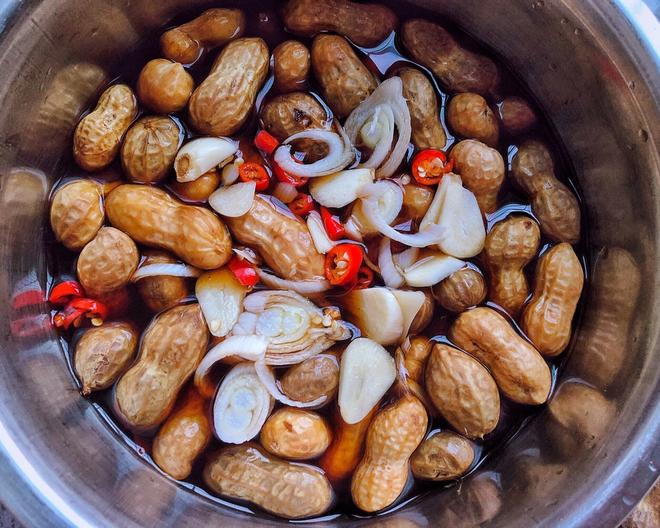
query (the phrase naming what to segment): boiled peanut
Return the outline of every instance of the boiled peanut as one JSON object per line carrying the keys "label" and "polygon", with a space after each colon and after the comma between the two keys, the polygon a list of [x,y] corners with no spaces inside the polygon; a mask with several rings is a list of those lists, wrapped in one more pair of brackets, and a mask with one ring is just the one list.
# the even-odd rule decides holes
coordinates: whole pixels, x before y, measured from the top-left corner
{"label": "boiled peanut", "polygon": [[192,385],[185,393],[173,412],[164,423],[154,439],[152,451],[154,462],[165,472],[177,480],[185,479],[190,475],[194,461],[205,449],[211,439],[211,425],[207,414],[206,401]]}
{"label": "boiled peanut", "polygon": [[407,333],[410,334],[418,334],[425,330],[432,320],[435,312],[435,301],[429,288],[422,290],[424,294],[424,300],[422,305],[417,312],[411,323]]}
{"label": "boiled peanut", "polygon": [[210,457],[203,474],[204,481],[215,493],[227,497],[251,502],[269,513],[289,519],[296,519],[321,515],[331,507],[334,501],[333,490],[323,473],[315,467],[282,461],[268,454],[253,444],[246,443],[240,445],[223,448]]}
{"label": "boiled peanut", "polygon": [[366,441],[365,454],[352,477],[351,494],[355,505],[367,513],[381,510],[394,502],[405,488],[409,474],[409,458],[422,440],[426,432],[428,419],[426,411],[420,401],[412,395],[407,395],[389,405],[378,413],[369,427]]}
{"label": "boiled peanut", "polygon": [[435,344],[426,366],[425,377],[427,394],[434,405],[455,429],[469,438],[482,438],[496,427],[500,414],[500,401],[497,385],[487,370],[478,361],[461,351],[444,344]]}
{"label": "boiled peanut", "polygon": [[543,356],[553,356],[560,354],[568,345],[571,334],[571,323],[581,294],[584,281],[584,273],[579,260],[569,243],[561,243],[551,249],[540,258],[536,271],[534,295],[525,308],[521,320],[521,328]]}
{"label": "boiled peanut", "polygon": [[284,407],[279,409],[267,419],[261,430],[260,437],[261,444],[266,450],[275,455],[290,460],[306,460],[319,457],[328,447],[332,438],[332,432],[324,418],[312,411],[288,407]]}
{"label": "boiled peanut", "polygon": [[337,118],[342,119],[346,117],[365,99],[374,91],[377,86],[376,79],[361,61],[347,40],[337,35],[318,35],[313,41],[311,53],[314,73],[319,83],[325,100]]}
{"label": "boiled peanut", "polygon": [[102,187],[93,181],[80,179],[69,183],[57,189],[53,197],[50,212],[50,224],[57,240],[70,250],[79,250],[94,238],[103,224],[105,215],[102,198]]}
{"label": "boiled peanut", "polygon": [[129,180],[141,183],[155,183],[165,178],[172,167],[183,138],[182,132],[174,120],[166,116],[147,116],[139,119],[127,132],[121,148],[121,159],[123,168]]}
{"label": "boiled peanut", "polygon": [[403,186],[404,193],[403,198],[403,205],[401,211],[400,216],[407,219],[411,219],[416,222],[420,221],[426,213],[434,197],[434,191],[428,186],[410,183]]}
{"label": "boiled peanut", "polygon": [[487,287],[483,276],[480,272],[468,267],[455,272],[438,284],[433,287],[433,292],[436,299],[443,308],[451,312],[458,313],[462,312],[471,307],[481,304],[485,298],[487,293]]}
{"label": "boiled peanut", "polygon": [[181,388],[191,376],[205,353],[208,340],[208,332],[198,303],[172,308],[153,319],[151,323],[142,336],[138,360],[118,381],[115,388],[115,407],[117,416],[129,427],[140,432],[147,432],[161,424],[171,412]]}
{"label": "boiled peanut", "polygon": [[[163,275],[161,276],[155,276],[145,277],[136,282],[138,292],[143,301],[150,310],[157,313],[174,306],[180,302],[191,294],[191,289],[188,282],[185,278],[172,276]],[[157,250],[145,250],[142,255],[143,257],[142,266],[161,263],[166,264],[173,264],[179,262],[169,254],[163,251]]]}
{"label": "boiled peanut", "polygon": [[493,90],[499,82],[499,75],[497,67],[493,61],[483,56],[461,48],[454,38],[441,26],[421,19],[412,19],[405,22],[402,26],[402,39],[413,60],[430,69],[438,78],[443,86],[449,90],[456,92],[474,92],[480,94],[486,94]]}
{"label": "boiled peanut", "polygon": [[153,59],[144,66],[139,75],[136,87],[137,97],[142,104],[154,112],[162,114],[177,112],[185,108],[194,89],[194,81],[191,75],[183,68],[182,64],[165,59]]}
{"label": "boiled peanut", "polygon": [[554,165],[549,151],[543,143],[533,140],[529,140],[520,145],[511,165],[511,176],[513,180],[532,200],[532,210],[539,221],[542,232],[552,240],[560,242],[576,243],[580,237],[580,210],[578,201],[574,194],[561,182],[555,176]]}
{"label": "boiled peanut", "polygon": [[326,398],[323,404],[330,402],[337,392],[339,380],[339,364],[336,357],[331,354],[318,354],[288,369],[280,381],[282,391],[288,398],[305,403],[313,401],[321,397]]}
{"label": "boiled peanut", "polygon": [[501,103],[498,105],[500,118],[504,128],[510,135],[517,135],[527,131],[536,124],[537,120],[535,113],[528,102],[519,97],[514,96],[510,96],[503,99]]}
{"label": "boiled peanut", "polygon": [[166,58],[185,64],[191,63],[198,59],[203,50],[214,48],[242,35],[245,28],[245,17],[242,11],[235,9],[214,8],[206,11],[191,21],[167,31],[161,36],[160,43],[163,54]]}
{"label": "boiled peanut", "polygon": [[77,273],[79,281],[87,293],[94,296],[99,294],[106,293],[116,290],[128,284],[139,263],[139,257],[136,245],[131,238],[122,232],[112,227],[103,227],[98,232],[95,238],[84,247],[78,258],[77,265]]}
{"label": "boiled peanut", "polygon": [[260,38],[241,38],[230,43],[224,48],[215,61],[208,76],[194,91],[188,106],[191,125],[200,133],[215,136],[229,136],[238,131],[245,122],[253,108],[257,94],[267,76],[269,65],[269,54],[267,44]]}
{"label": "boiled peanut", "polygon": [[417,149],[442,149],[446,142],[446,135],[439,118],[437,97],[433,86],[425,74],[416,69],[405,67],[397,71],[396,75],[401,78],[403,86],[403,96],[406,100],[410,115],[412,132],[411,139]]}
{"label": "boiled peanut", "polygon": [[80,121],[75,130],[73,141],[73,153],[76,163],[85,170],[90,171],[100,170],[110,164],[118,153],[123,136],[137,115],[137,101],[131,89],[127,85],[119,84],[110,87],[103,92],[94,110]]}
{"label": "boiled peanut", "polygon": [[513,216],[496,224],[487,235],[483,252],[485,267],[490,279],[489,290],[489,299],[496,303],[511,315],[516,316],[529,294],[529,287],[523,269],[536,255],[540,242],[540,232],[537,224],[531,218],[523,216]]}
{"label": "boiled peanut", "polygon": [[473,93],[460,93],[450,99],[447,109],[447,121],[451,129],[459,135],[469,139],[475,139],[491,147],[495,147],[499,139],[499,124],[496,116],[489,106],[487,102],[481,95]]}
{"label": "boiled peanut", "polygon": [[551,373],[543,358],[535,348],[516,333],[509,323],[492,308],[479,307],[463,313],[458,317],[450,329],[449,336],[454,343],[486,365],[489,369],[498,386],[505,396],[518,403],[534,405],[544,403],[548,398],[551,386]]}
{"label": "boiled peanut", "polygon": [[348,424],[342,418],[339,410],[335,409],[333,415],[334,437],[332,442],[319,461],[319,465],[333,484],[338,485],[353,473],[361,459],[368,428],[378,409],[378,404],[363,419],[354,424]]}
{"label": "boiled peanut", "polygon": [[213,168],[195,180],[187,182],[182,182],[176,181],[172,183],[171,187],[175,194],[184,201],[201,202],[207,201],[210,195],[220,186],[221,180],[221,174],[217,168]]}
{"label": "boiled peanut", "polygon": [[476,140],[463,140],[453,147],[450,153],[450,158],[454,163],[454,171],[460,175],[463,183],[475,196],[483,213],[493,213],[497,207],[497,197],[505,176],[504,160],[498,151]]}
{"label": "boiled peanut", "polygon": [[325,259],[316,249],[306,224],[297,217],[283,210],[265,197],[257,195],[250,210],[245,215],[235,218],[226,217],[226,220],[233,236],[242,244],[248,245],[258,251],[270,268],[282,278],[295,280],[316,279],[323,278]]}
{"label": "boiled peanut", "polygon": [[345,0],[289,0],[283,11],[283,20],[287,29],[295,34],[311,37],[318,33],[326,31],[337,33],[346,37],[358,45],[368,47],[376,45],[385,39],[398,25],[397,16],[388,8],[378,4],[368,4],[353,2]]}
{"label": "boiled peanut", "polygon": [[627,383],[626,377],[620,375],[624,362],[629,355],[630,326],[635,313],[642,280],[640,268],[631,254],[624,249],[612,247],[602,250],[595,260],[590,291],[589,309],[581,322],[574,353],[571,357],[571,367],[581,378],[604,391],[617,380],[623,384]]}
{"label": "boiled peanut", "polygon": [[470,479],[463,481],[450,498],[446,508],[441,510],[438,521],[438,526],[446,526],[454,528],[474,528],[486,525],[498,515],[503,505],[502,493],[499,474],[492,472],[483,472]]}
{"label": "boiled peanut", "polygon": [[225,264],[231,256],[231,239],[225,226],[215,214],[204,208],[180,204],[165,191],[153,187],[126,184],[118,187],[111,192],[106,200],[106,207],[109,220],[116,227],[126,233],[138,243],[170,250],[186,262],[203,269],[215,269]]}
{"label": "boiled peanut", "polygon": [[105,389],[111,386],[134,359],[139,337],[134,327],[128,323],[120,322],[109,322],[97,327],[93,327],[86,331],[76,344],[74,355],[74,369],[82,384],[82,394],[87,397],[91,392]]}
{"label": "boiled peanut", "polygon": [[403,389],[412,392],[424,405],[429,413],[434,413],[435,409],[428,399],[424,386],[424,371],[428,357],[431,353],[432,343],[427,337],[419,335],[411,337],[406,341],[402,345],[395,353],[395,360],[399,374],[399,385],[403,385]]}
{"label": "boiled peanut", "polygon": [[466,473],[474,461],[475,457],[475,452],[473,444],[461,435],[448,431],[442,431],[433,434],[424,440],[411,457],[411,465],[414,476],[426,480],[439,481],[457,479]]}
{"label": "boiled peanut", "polygon": [[310,57],[310,53],[306,46],[298,41],[293,40],[289,40],[282,43],[275,48],[273,52],[273,66],[274,82],[277,89],[281,92],[291,92],[305,88],[311,64]]}
{"label": "boiled peanut", "polygon": [[548,406],[548,419],[546,423],[546,432],[554,446],[566,457],[572,457],[580,449],[589,450],[594,448],[607,432],[610,423],[616,411],[616,406],[602,395],[599,391],[581,383],[572,381],[563,383],[558,389]]}

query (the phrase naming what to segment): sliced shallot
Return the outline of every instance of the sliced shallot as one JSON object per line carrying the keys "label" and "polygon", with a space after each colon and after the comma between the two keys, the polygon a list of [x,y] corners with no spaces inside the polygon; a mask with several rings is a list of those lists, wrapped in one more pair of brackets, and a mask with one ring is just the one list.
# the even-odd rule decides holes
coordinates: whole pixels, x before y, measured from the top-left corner
{"label": "sliced shallot", "polygon": [[217,166],[235,153],[238,149],[238,142],[229,138],[219,137],[205,137],[192,140],[185,144],[178,152],[175,159],[174,166],[178,182],[189,182],[197,179],[211,169]]}
{"label": "sliced shallot", "polygon": [[247,213],[250,209],[254,200],[256,188],[256,184],[253,180],[249,182],[239,182],[229,186],[225,186],[221,187],[212,193],[208,200],[209,204],[215,211],[224,216],[231,217],[240,217]]}
{"label": "sliced shallot", "polygon": [[391,251],[391,239],[384,237],[381,241],[379,247],[378,265],[380,270],[380,273],[384,281],[386,286],[393,288],[400,288],[404,283],[404,278],[395,265]]}
{"label": "sliced shallot", "polygon": [[326,400],[326,396],[324,395],[310,402],[302,402],[290,399],[281,390],[272,370],[263,360],[260,360],[255,363],[255,369],[260,381],[266,388],[271,396],[276,400],[286,405],[301,408],[310,408],[319,406]]}
{"label": "sliced shallot", "polygon": [[131,282],[136,282],[143,278],[155,276],[193,277],[198,277],[202,271],[195,267],[181,263],[155,263],[144,265],[137,269],[131,278]]}
{"label": "sliced shallot", "polygon": [[427,254],[410,266],[404,269],[403,275],[407,284],[416,287],[429,287],[436,284],[453,273],[465,267],[465,262],[440,252],[434,251]]}
{"label": "sliced shallot", "polygon": [[257,273],[262,282],[268,287],[280,290],[290,290],[303,295],[310,295],[324,292],[331,288],[330,284],[326,279],[310,280],[302,280],[296,281],[283,279],[262,269],[257,268]]}

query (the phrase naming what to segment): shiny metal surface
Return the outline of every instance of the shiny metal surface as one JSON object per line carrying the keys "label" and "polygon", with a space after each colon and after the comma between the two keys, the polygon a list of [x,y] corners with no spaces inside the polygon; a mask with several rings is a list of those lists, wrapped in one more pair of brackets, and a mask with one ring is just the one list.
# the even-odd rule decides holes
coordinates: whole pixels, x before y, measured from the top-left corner
{"label": "shiny metal surface", "polygon": [[[657,22],[635,2],[606,0],[417,0],[419,4],[451,17],[503,56],[535,94],[561,138],[585,194],[594,262],[589,299],[559,391],[553,402],[496,457],[491,458],[458,490],[438,491],[387,516],[359,523],[370,526],[414,527],[437,526],[616,526],[655,480],[660,462],[660,347],[659,198],[660,85]],[[157,2],[117,0],[5,0],[0,8],[0,300],[0,497],[26,526],[217,526],[276,525],[275,521],[251,517],[186,490],[147,465],[123,444],[75,389],[55,335],[49,329],[32,337],[21,337],[19,322],[39,323],[45,305],[13,309],[12,302],[22,291],[45,289],[46,276],[42,225],[53,169],[69,146],[73,124],[107,78],[114,61],[188,2],[169,0]]]}

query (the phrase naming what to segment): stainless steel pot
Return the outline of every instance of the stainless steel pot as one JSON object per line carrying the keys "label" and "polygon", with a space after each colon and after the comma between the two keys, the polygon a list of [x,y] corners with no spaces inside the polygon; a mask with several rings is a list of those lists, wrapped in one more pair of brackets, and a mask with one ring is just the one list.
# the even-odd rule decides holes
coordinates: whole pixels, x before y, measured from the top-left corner
{"label": "stainless steel pot", "polygon": [[[417,0],[418,4],[452,18],[501,53],[532,90],[559,133],[585,195],[593,266],[589,298],[557,396],[551,404],[459,489],[436,491],[390,515],[361,522],[365,525],[402,526],[616,526],[656,479],[660,453],[657,440],[660,426],[659,270],[660,174],[658,143],[660,136],[660,35],[657,22],[638,0]],[[88,105],[118,59],[188,2],[172,0],[5,0],[0,7],[0,307],[0,499],[28,526],[217,526],[272,525],[276,521],[255,518],[183,488],[150,467],[125,446],[74,388],[55,333],[39,326],[47,307],[27,291],[43,291],[46,281],[43,218],[53,170],[70,143],[70,133],[81,111]]]}

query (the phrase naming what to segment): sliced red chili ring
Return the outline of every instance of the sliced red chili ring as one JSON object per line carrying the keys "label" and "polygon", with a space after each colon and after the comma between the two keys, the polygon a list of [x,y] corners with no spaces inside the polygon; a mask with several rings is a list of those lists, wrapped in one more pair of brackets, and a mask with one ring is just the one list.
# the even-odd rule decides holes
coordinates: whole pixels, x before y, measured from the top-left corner
{"label": "sliced red chili ring", "polygon": [[108,311],[106,306],[102,302],[88,298],[74,298],[67,304],[63,310],[54,315],[53,322],[56,327],[68,330],[72,325],[76,327],[81,326],[84,318],[90,319],[94,326],[100,326],[106,318]]}
{"label": "sliced red chili ring", "polygon": [[235,256],[233,256],[227,265],[239,282],[244,286],[251,287],[257,284],[259,277],[253,264],[246,260]]}
{"label": "sliced red chili ring", "polygon": [[447,162],[446,154],[440,150],[430,149],[425,149],[414,156],[412,163],[412,172],[413,176],[418,183],[425,185],[434,185],[439,183],[444,175],[453,169],[453,160]]}
{"label": "sliced red chili ring", "polygon": [[252,162],[247,162],[239,165],[239,177],[242,182],[255,182],[257,191],[262,191],[268,188],[270,181],[269,175],[264,166],[260,164]]}
{"label": "sliced red chili ring", "polygon": [[273,161],[272,163],[273,171],[278,180],[284,183],[288,183],[296,187],[300,187],[306,184],[309,179],[305,177],[301,177],[294,175],[290,174],[283,170],[278,164]]}
{"label": "sliced red chili ring", "polygon": [[344,226],[335,215],[333,215],[326,207],[321,207],[320,212],[324,227],[328,235],[331,240],[338,240],[344,238],[346,235],[346,231]]}
{"label": "sliced red chili ring", "polygon": [[325,266],[325,274],[330,284],[337,286],[348,285],[352,284],[357,278],[363,259],[363,252],[361,247],[355,244],[339,244],[331,249],[326,255]]}
{"label": "sliced red chili ring", "polygon": [[353,289],[365,289],[371,286],[373,282],[374,278],[374,274],[372,270],[367,266],[363,265],[360,268],[357,275],[357,281]]}
{"label": "sliced red chili ring", "polygon": [[67,281],[63,281],[55,285],[51,290],[48,300],[51,304],[62,306],[68,304],[71,299],[78,297],[83,297],[85,294],[83,288],[78,282],[71,280]]}
{"label": "sliced red chili ring", "polygon": [[254,143],[257,148],[262,151],[269,155],[273,153],[275,149],[279,146],[279,141],[271,134],[264,130],[260,130],[255,137]]}
{"label": "sliced red chili ring", "polygon": [[312,198],[309,194],[303,193],[298,193],[292,202],[291,201],[288,205],[292,212],[297,215],[302,216],[310,212],[314,209],[314,202]]}

